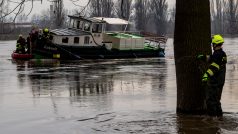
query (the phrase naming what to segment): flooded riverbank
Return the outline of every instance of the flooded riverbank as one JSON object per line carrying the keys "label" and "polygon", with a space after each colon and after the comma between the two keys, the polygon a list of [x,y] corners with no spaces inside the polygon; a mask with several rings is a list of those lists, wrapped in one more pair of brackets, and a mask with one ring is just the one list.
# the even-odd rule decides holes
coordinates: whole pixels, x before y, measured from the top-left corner
{"label": "flooded riverbank", "polygon": [[224,121],[204,120],[204,117],[194,116],[181,116],[176,114],[176,82],[172,43],[170,38],[167,44],[165,58],[158,58],[103,60],[74,61],[36,60],[21,62],[12,61],[10,55],[15,47],[15,41],[0,41],[0,83],[1,87],[0,94],[0,119],[1,117],[0,125],[1,133],[8,134],[64,134],[119,133],[119,134],[136,133],[143,134],[148,133],[205,133],[220,133],[229,134],[238,132],[238,121],[237,117],[238,107],[238,92],[237,88],[238,71],[237,66],[238,60],[238,38],[226,38],[225,44],[224,48],[229,56],[228,57],[227,75],[222,98],[222,104],[224,112]]}

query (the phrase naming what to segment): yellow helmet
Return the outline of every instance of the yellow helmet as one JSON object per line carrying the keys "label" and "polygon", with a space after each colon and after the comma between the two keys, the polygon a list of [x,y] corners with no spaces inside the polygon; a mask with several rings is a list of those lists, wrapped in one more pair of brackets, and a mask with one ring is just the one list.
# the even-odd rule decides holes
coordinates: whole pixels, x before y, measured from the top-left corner
{"label": "yellow helmet", "polygon": [[212,44],[216,45],[224,43],[224,40],[222,36],[218,34],[216,36],[215,34],[212,38]]}
{"label": "yellow helmet", "polygon": [[49,31],[46,27],[43,32],[44,32],[48,33]]}

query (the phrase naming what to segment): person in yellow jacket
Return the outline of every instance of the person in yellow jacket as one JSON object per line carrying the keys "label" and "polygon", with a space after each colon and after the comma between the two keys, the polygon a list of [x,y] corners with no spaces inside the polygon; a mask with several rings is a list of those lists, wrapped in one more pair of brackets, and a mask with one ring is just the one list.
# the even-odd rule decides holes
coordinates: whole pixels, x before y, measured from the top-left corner
{"label": "person in yellow jacket", "polygon": [[214,35],[212,38],[212,44],[213,50],[214,50],[212,55],[206,56],[208,55],[198,55],[197,59],[202,59],[210,63],[209,67],[204,74],[202,78],[202,82],[206,84],[207,84],[206,93],[207,115],[214,117],[222,117],[223,115],[222,107],[221,106],[221,101],[220,103],[223,87],[225,82],[226,66],[227,60],[227,56],[225,52],[223,51],[222,46],[224,42],[224,40],[222,36],[220,35]]}
{"label": "person in yellow jacket", "polygon": [[43,36],[42,34],[43,38],[48,39],[49,39],[49,35],[50,37],[49,33],[49,29],[48,28],[44,28],[43,31]]}
{"label": "person in yellow jacket", "polygon": [[16,48],[16,52],[19,53],[25,53],[25,49],[26,41],[20,33],[18,40],[17,41]]}

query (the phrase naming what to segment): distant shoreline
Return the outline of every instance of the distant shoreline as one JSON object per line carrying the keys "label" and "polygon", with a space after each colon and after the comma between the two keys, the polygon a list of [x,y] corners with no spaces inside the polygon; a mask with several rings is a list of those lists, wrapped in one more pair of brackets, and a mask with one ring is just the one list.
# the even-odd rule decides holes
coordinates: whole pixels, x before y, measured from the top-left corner
{"label": "distant shoreline", "polygon": [[[0,41],[11,40],[17,40],[18,36],[18,34],[0,34]],[[221,34],[225,37],[232,38],[238,37],[238,34],[232,34],[234,35],[230,34]],[[174,36],[173,34],[167,34],[166,37],[171,38],[175,37]],[[23,33],[23,37],[25,38],[28,36],[24,34]]]}
{"label": "distant shoreline", "polygon": [[[19,35],[17,34],[0,34],[0,41],[11,40],[17,40],[17,39]],[[26,38],[27,36],[28,35],[24,35],[23,33],[23,37]]]}

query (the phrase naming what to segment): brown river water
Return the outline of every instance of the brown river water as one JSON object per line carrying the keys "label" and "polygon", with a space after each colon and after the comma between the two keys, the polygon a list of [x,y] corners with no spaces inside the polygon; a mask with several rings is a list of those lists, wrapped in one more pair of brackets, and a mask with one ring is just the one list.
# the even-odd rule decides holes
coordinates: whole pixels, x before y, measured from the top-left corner
{"label": "brown river water", "polygon": [[238,134],[238,128],[238,38],[226,38],[224,48],[228,56],[227,75],[222,97],[222,105],[224,113],[224,121],[211,120],[207,120],[200,116],[188,116],[176,114],[176,86],[175,67],[173,53],[173,40],[169,39],[165,50],[166,58],[121,59],[111,60],[60,61],[50,60],[12,61],[10,56],[15,47],[15,41],[0,41],[0,134],[100,134],[192,134]]}

